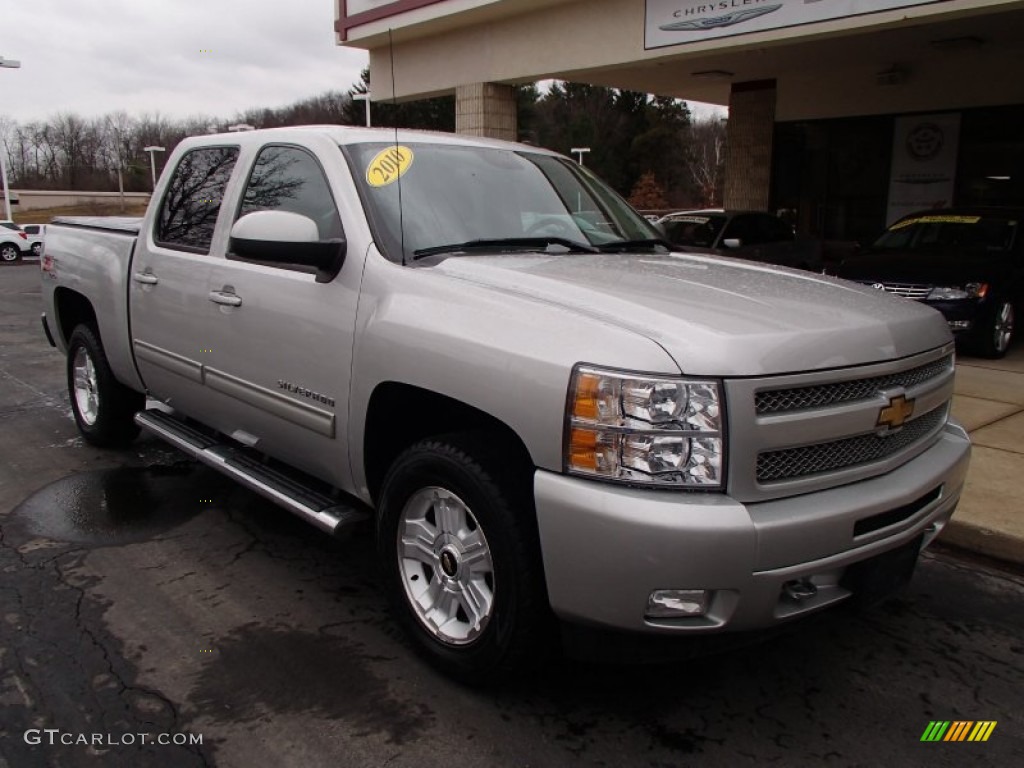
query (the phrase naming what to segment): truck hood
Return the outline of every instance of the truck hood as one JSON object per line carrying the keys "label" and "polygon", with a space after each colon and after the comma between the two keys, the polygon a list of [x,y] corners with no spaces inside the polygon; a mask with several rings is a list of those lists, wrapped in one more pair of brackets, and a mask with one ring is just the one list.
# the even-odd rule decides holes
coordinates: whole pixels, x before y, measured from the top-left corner
{"label": "truck hood", "polygon": [[[451,278],[555,305],[634,331],[660,344],[686,374],[717,376],[754,376],[857,365],[904,357],[948,343],[952,338],[941,314],[918,303],[817,274],[782,269],[740,260],[690,254],[528,254],[469,255],[449,258],[430,267]],[[583,362],[614,364],[612,360]]]}

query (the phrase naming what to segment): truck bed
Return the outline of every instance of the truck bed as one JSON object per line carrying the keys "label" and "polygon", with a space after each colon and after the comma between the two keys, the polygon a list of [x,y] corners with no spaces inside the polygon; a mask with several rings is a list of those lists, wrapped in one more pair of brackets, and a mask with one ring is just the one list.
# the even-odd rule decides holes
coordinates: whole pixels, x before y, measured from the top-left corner
{"label": "truck bed", "polygon": [[137,235],[140,231],[143,217],[91,216],[67,216],[54,218],[51,224],[58,224],[66,226],[117,232],[125,234]]}

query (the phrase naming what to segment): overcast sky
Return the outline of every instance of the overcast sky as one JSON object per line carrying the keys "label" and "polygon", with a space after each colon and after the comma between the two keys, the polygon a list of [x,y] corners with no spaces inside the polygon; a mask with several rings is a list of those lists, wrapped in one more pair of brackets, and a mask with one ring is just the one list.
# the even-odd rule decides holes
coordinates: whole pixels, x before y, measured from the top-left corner
{"label": "overcast sky", "polygon": [[[333,0],[3,0],[0,57],[22,61],[21,69],[0,69],[0,115],[23,123],[67,111],[90,117],[123,110],[133,115],[154,111],[173,118],[199,115],[227,119],[248,108],[283,106],[329,90],[349,90],[368,61],[366,51],[336,46],[333,26],[335,7]],[[696,114],[707,114],[694,102]]]}
{"label": "overcast sky", "polygon": [[158,111],[173,118],[197,114],[229,118],[246,108],[285,105],[331,89],[346,91],[357,79],[368,58],[364,51],[336,46],[333,28],[334,4],[331,0],[3,0],[0,57],[21,60],[21,69],[0,69],[0,115],[24,122],[68,110],[90,117],[122,109],[132,114]]}

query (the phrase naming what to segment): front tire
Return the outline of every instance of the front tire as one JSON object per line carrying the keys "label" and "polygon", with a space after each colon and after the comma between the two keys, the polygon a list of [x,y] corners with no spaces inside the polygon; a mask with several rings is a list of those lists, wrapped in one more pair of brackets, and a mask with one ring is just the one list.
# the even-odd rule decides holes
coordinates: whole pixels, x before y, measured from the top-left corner
{"label": "front tire", "polygon": [[981,330],[981,336],[979,340],[979,353],[984,357],[994,359],[1003,358],[1013,341],[1015,328],[1015,309],[1013,303],[1008,299],[1002,299],[994,304]]}
{"label": "front tire", "polygon": [[21,251],[16,245],[9,243],[0,244],[0,260],[10,263],[18,261],[21,257]]}
{"label": "front tire", "polygon": [[72,410],[77,427],[86,441],[95,446],[105,448],[125,447],[138,435],[139,429],[134,422],[134,414],[145,406],[145,396],[126,387],[116,380],[94,328],[86,325],[78,325],[70,336],[67,360],[67,378]]}
{"label": "front tire", "polygon": [[378,552],[385,571],[386,588],[400,623],[419,651],[440,670],[466,682],[479,683],[507,676],[544,657],[548,609],[536,537],[531,497],[523,479],[519,483],[494,471],[500,466],[484,444],[454,437],[421,441],[401,454],[389,471],[383,486],[377,532]]}

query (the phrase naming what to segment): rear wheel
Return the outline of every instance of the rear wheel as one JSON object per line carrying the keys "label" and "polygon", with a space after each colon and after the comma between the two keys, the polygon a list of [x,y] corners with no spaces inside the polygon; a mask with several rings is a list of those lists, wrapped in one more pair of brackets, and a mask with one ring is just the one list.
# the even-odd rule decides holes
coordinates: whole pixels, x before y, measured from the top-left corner
{"label": "rear wheel", "polygon": [[420,442],[401,454],[389,471],[383,488],[377,537],[378,551],[384,567],[388,592],[398,618],[419,651],[443,671],[465,681],[477,683],[504,676],[538,661],[546,644],[544,636],[548,611],[528,491],[497,471],[487,449],[455,436]]}
{"label": "rear wheel", "polygon": [[42,244],[38,242],[32,245],[31,248],[33,256],[38,257],[41,255],[42,249]]}
{"label": "rear wheel", "polygon": [[134,414],[145,406],[145,396],[118,383],[110,367],[95,329],[86,325],[78,325],[70,336],[67,360],[67,378],[72,410],[79,431],[90,444],[106,448],[124,447],[137,436],[139,429],[134,422]]}
{"label": "rear wheel", "polygon": [[0,244],[0,260],[7,262],[14,262],[20,259],[21,255],[21,251],[15,244],[9,243]]}
{"label": "rear wheel", "polygon": [[994,304],[980,332],[979,345],[979,351],[982,356],[995,359],[1003,357],[1013,341],[1015,328],[1015,312],[1013,303],[1007,299],[1003,299]]}

